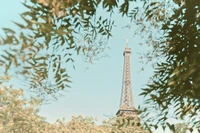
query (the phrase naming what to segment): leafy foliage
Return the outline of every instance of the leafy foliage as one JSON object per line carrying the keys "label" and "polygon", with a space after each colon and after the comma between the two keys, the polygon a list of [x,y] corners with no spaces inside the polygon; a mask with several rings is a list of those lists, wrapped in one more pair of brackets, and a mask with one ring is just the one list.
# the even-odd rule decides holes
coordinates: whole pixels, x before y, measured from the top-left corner
{"label": "leafy foliage", "polygon": [[2,86],[0,91],[1,95],[0,104],[1,102],[0,119],[0,132],[4,133],[13,132],[19,132],[23,133],[32,132],[40,132],[43,125],[41,125],[41,122],[45,121],[43,120],[45,119],[38,115],[37,116],[38,110],[36,107],[40,104],[40,100],[33,99],[29,100],[26,100],[23,96],[23,90],[12,90],[12,88],[4,86]]}
{"label": "leafy foliage", "polygon": [[175,133],[186,133],[187,129],[188,129],[188,125],[184,123],[179,123],[175,125]]}
{"label": "leafy foliage", "polygon": [[110,131],[108,132],[119,133],[117,132],[122,133],[120,132],[129,133],[133,132],[136,133],[149,133],[149,131],[145,130],[140,122],[141,121],[137,118],[134,118],[130,116],[127,116],[123,117],[113,117],[106,121],[104,121],[104,126],[106,127],[110,127]]}
{"label": "leafy foliage", "polygon": [[[150,123],[155,123],[151,125],[156,128],[158,124],[163,125],[163,128],[169,127],[171,130],[175,130],[175,127],[168,122],[168,118],[174,118],[187,119],[191,125],[190,130],[191,132],[195,126],[198,130],[200,128],[198,116],[200,109],[199,103],[200,101],[199,97],[200,79],[200,70],[199,72],[200,64],[199,60],[200,56],[200,38],[199,28],[200,22],[200,14],[199,16],[200,8],[200,2],[193,0],[187,0],[181,3],[179,7],[174,8],[173,12],[174,13],[164,20],[155,21],[157,20],[151,20],[151,22],[160,22],[162,25],[161,29],[163,32],[162,36],[158,37],[159,45],[158,47],[161,53],[163,53],[165,61],[162,61],[156,65],[154,75],[151,82],[148,84],[147,88],[142,89],[145,91],[141,94],[148,97],[145,103],[149,105],[145,110],[144,116],[149,116],[148,113],[153,111],[156,112],[155,116],[148,119],[147,121]],[[154,7],[150,11],[146,9],[147,18],[152,16],[149,12],[154,12]],[[149,7],[150,6],[155,4],[148,3]],[[169,113],[173,110],[173,114]],[[157,16],[160,17],[159,13]],[[155,8],[159,8],[158,6]]]}
{"label": "leafy foliage", "polygon": [[129,14],[130,19],[131,17],[131,22],[130,27],[131,25],[135,25],[138,27],[137,28],[134,32],[134,36],[138,34],[141,39],[139,45],[148,47],[149,49],[146,53],[146,50],[140,57],[140,62],[143,64],[152,63],[153,68],[157,62],[165,55],[165,51],[163,51],[163,48],[166,47],[159,42],[164,41],[160,38],[163,37],[164,32],[162,29],[162,25],[166,23],[166,22],[173,13],[172,11],[176,9],[176,5],[169,1],[161,0],[155,0],[151,2],[145,1],[142,6],[137,7],[132,10]]}
{"label": "leafy foliage", "polygon": [[[106,43],[107,39],[112,36],[111,33],[114,22],[111,18],[115,7],[123,15],[127,15],[129,10],[129,5],[130,1],[126,0],[121,5],[118,1],[108,0],[66,0],[31,0],[22,4],[28,9],[20,15],[24,22],[22,23],[14,22],[18,27],[20,31],[15,31],[9,28],[3,28],[5,35],[1,37],[1,41],[0,43],[3,50],[3,53],[0,58],[0,64],[6,73],[15,70],[17,74],[20,74],[26,77],[30,84],[30,88],[43,95],[52,94],[69,87],[69,82],[71,82],[69,74],[66,68],[67,64],[72,64],[75,70],[75,66],[73,65],[74,59],[74,55],[81,53],[85,55],[85,60],[90,63],[92,63],[93,58],[103,52],[106,47],[107,49]],[[98,8],[101,6],[110,15],[104,18],[97,14]]]}

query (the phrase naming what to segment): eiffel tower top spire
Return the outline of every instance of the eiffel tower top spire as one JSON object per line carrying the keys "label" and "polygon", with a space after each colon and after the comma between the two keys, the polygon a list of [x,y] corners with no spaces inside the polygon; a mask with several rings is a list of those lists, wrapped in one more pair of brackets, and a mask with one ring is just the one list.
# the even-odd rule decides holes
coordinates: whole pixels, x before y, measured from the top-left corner
{"label": "eiffel tower top spire", "polygon": [[128,37],[126,40],[126,46],[128,49]]}
{"label": "eiffel tower top spire", "polygon": [[126,41],[126,46],[123,54],[124,56],[124,67],[123,74],[122,89],[121,96],[120,107],[116,115],[118,116],[129,115],[136,117],[137,117],[137,113],[136,115],[135,110],[136,110],[134,106],[132,90],[131,75],[131,67],[130,62],[131,52],[131,48],[128,47],[128,38]]}

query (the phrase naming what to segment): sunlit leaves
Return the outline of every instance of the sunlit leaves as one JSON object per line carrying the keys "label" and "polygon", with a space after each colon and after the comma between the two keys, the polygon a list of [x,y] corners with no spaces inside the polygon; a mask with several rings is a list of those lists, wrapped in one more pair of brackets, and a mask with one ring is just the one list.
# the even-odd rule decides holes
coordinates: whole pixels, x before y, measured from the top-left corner
{"label": "sunlit leaves", "polygon": [[43,118],[37,115],[36,116],[37,110],[35,109],[34,108],[40,104],[40,100],[38,99],[39,100],[34,99],[30,100],[30,102],[23,97],[23,90],[16,90],[9,87],[3,86],[2,85],[0,91],[1,95],[0,102],[1,103],[0,118],[0,132],[4,133],[11,132],[23,132],[21,133],[30,132],[34,132],[38,130],[39,132],[39,125],[36,123],[40,122],[39,123],[43,121]]}
{"label": "sunlit leaves", "polygon": [[184,132],[188,131],[189,128],[187,123],[179,123],[175,125],[175,133],[186,133]]}

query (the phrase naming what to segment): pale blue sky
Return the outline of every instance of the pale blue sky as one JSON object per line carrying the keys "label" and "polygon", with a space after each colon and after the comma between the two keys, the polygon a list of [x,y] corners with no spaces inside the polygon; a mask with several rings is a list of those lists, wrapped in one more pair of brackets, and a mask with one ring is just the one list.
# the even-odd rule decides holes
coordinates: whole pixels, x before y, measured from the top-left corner
{"label": "pale blue sky", "polygon": [[[63,92],[65,97],[58,98],[58,102],[53,102],[47,105],[42,105],[40,113],[41,115],[47,118],[47,121],[52,122],[59,118],[61,119],[64,117],[69,121],[73,115],[77,116],[78,115],[98,117],[101,120],[105,118],[104,115],[115,115],[115,114],[119,108],[121,92],[122,83],[123,65],[124,62],[123,57],[123,51],[125,47],[127,37],[129,40],[129,46],[132,50],[131,58],[132,76],[132,84],[134,96],[134,100],[135,106],[142,105],[143,97],[139,96],[141,92],[141,88],[147,83],[149,77],[153,74],[153,68],[147,65],[144,69],[144,71],[140,71],[144,64],[139,63],[139,53],[141,54],[147,50],[148,48],[144,46],[139,46],[139,42],[142,40],[138,37],[133,37],[134,31],[137,28],[133,26],[129,29],[123,27],[129,24],[129,20],[121,17],[117,12],[113,17],[116,22],[117,27],[113,28],[113,37],[110,38],[108,44],[111,49],[106,50],[106,54],[110,56],[94,62],[94,64],[86,64],[79,55],[75,60],[76,69],[69,72],[72,78],[73,83],[71,85],[69,92]],[[1,1],[0,8],[0,28],[5,27],[12,28],[16,29],[16,26],[10,21],[12,20],[20,22],[21,20],[18,14],[25,10],[20,1],[12,0]],[[90,68],[86,71],[85,71],[88,66]],[[0,34],[3,32],[0,30]],[[157,131],[161,133],[161,130]]]}

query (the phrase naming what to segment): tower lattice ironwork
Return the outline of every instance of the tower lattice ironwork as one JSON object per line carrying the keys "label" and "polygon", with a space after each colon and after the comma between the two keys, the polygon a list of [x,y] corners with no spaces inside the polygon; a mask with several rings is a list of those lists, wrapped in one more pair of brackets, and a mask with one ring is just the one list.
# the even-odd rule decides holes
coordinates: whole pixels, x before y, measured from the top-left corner
{"label": "tower lattice ironwork", "polygon": [[119,116],[128,116],[126,115],[138,118],[137,113],[136,115],[136,110],[134,106],[132,90],[131,77],[131,66],[130,62],[131,52],[131,48],[128,47],[128,39],[126,42],[126,46],[123,54],[124,56],[124,67],[123,74],[122,89],[121,96],[120,107],[116,115]]}

